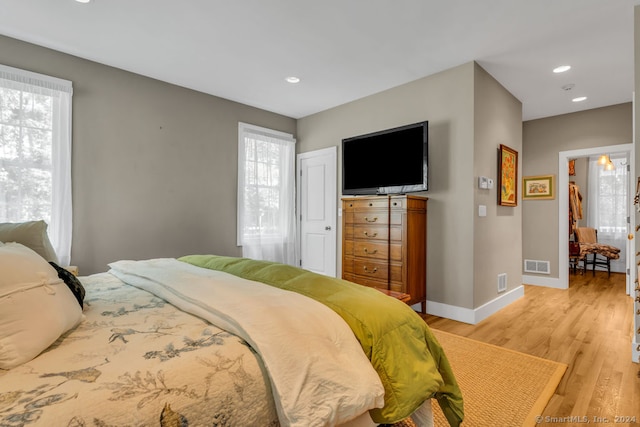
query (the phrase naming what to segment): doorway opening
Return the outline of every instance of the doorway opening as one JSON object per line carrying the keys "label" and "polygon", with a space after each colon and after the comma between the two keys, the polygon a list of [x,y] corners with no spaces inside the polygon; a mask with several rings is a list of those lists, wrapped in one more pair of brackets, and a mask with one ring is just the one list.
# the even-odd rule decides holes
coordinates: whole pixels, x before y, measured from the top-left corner
{"label": "doorway opening", "polygon": [[[629,160],[634,158],[634,151],[633,144],[625,144],[621,145],[609,146],[559,152],[558,198],[559,202],[558,209],[559,227],[558,244],[559,288],[565,289],[569,288],[569,246],[570,224],[567,220],[569,209],[569,191],[565,191],[569,186],[569,161],[574,159],[587,158],[604,154],[616,153],[622,155],[627,159],[626,163],[629,167],[627,183],[628,192],[632,189],[631,182],[635,172],[633,163]],[[623,249],[627,255],[624,270],[626,277],[626,293],[629,295],[636,276],[636,272],[632,265],[632,256],[633,252],[632,241],[625,240]],[[626,197],[627,204],[626,209],[628,214],[626,235],[635,228],[635,217],[631,214],[633,207],[633,201],[631,197]]]}

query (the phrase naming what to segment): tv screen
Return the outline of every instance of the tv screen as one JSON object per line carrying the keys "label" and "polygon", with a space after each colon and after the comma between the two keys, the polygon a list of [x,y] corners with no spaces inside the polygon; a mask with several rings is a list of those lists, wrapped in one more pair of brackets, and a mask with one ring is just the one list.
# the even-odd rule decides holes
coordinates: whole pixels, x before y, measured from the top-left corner
{"label": "tv screen", "polygon": [[427,175],[428,167],[428,121],[354,137],[343,139],[342,144],[342,195],[386,194],[424,191],[428,189]]}

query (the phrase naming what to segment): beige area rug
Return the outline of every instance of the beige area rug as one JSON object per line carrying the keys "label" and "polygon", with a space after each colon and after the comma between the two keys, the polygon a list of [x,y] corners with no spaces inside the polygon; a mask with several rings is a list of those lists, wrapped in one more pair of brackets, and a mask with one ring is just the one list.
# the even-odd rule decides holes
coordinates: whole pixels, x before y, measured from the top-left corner
{"label": "beige area rug", "polygon": [[[535,417],[541,414],[555,391],[566,369],[567,365],[477,341],[437,330],[431,329],[444,349],[463,394],[465,417],[462,425],[466,427],[507,426],[511,427],[522,426],[536,426]],[[444,427],[448,424],[437,403],[433,399],[434,426]]]}

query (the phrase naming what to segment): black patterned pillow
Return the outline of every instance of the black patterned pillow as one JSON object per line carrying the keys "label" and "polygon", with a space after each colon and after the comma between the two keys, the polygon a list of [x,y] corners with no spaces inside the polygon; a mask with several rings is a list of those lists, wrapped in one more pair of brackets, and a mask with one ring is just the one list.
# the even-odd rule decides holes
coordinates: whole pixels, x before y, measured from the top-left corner
{"label": "black patterned pillow", "polygon": [[59,266],[53,262],[49,262],[56,270],[59,278],[64,281],[74,295],[78,302],[81,308],[83,308],[83,303],[85,295],[85,290],[83,286],[76,276],[67,270]]}

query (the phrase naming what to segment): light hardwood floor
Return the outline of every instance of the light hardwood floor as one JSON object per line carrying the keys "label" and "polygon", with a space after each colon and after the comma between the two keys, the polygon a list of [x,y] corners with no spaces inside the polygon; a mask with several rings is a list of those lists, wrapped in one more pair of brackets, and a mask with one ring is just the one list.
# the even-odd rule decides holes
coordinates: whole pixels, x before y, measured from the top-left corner
{"label": "light hardwood floor", "polygon": [[[542,417],[555,417],[540,425],[584,425],[577,419],[565,419],[564,417],[586,417],[590,425],[617,425],[640,426],[640,364],[631,362],[631,341],[633,325],[633,301],[625,293],[625,275],[612,273],[608,280],[606,272],[596,272],[595,278],[590,271],[584,275],[570,275],[570,289],[564,290],[525,285],[525,296],[507,307],[476,325],[470,325],[429,315],[422,315],[431,327],[499,346],[567,364],[568,368],[554,395],[543,413]],[[635,417],[635,423],[618,417]]]}

